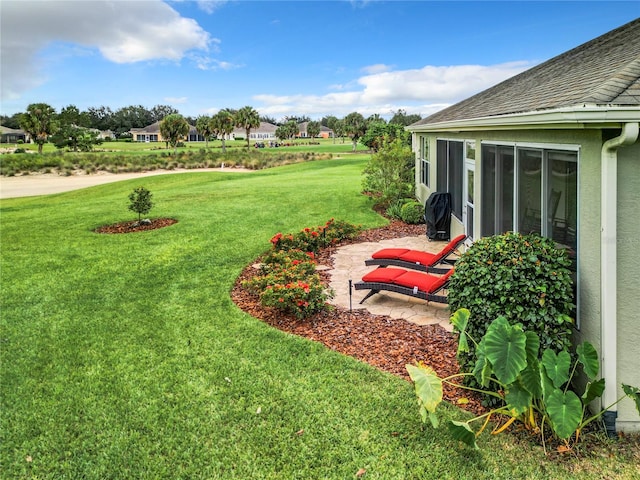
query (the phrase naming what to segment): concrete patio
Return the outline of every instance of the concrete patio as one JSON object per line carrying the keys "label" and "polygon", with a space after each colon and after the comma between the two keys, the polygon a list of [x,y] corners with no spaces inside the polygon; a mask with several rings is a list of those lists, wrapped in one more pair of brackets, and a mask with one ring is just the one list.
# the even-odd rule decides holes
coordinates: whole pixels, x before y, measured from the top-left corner
{"label": "concrete patio", "polygon": [[[378,242],[367,242],[339,247],[332,256],[334,263],[333,269],[329,272],[331,276],[330,286],[336,294],[331,303],[344,308],[350,308],[349,280],[356,282],[361,280],[362,276],[376,267],[368,267],[364,263],[374,252],[383,248],[404,248],[415,249],[435,253],[441,250],[448,242],[438,241],[429,241],[425,235],[413,237],[405,237],[385,240]],[[365,309],[375,315],[387,315],[393,318],[404,319],[419,325],[438,324],[449,331],[453,330],[449,320],[450,314],[448,305],[425,301],[407,296],[385,291],[370,297],[363,305],[359,303],[369,291],[352,289],[351,305],[353,309]]]}

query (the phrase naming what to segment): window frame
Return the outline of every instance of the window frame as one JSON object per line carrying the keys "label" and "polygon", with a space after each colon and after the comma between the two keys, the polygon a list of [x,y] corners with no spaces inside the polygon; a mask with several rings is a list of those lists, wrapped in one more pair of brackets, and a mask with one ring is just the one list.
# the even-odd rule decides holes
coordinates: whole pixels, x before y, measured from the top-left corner
{"label": "window frame", "polygon": [[[541,152],[540,200],[541,210],[541,217],[540,234],[553,240],[553,226],[548,223],[550,203],[551,183],[551,164],[550,153],[575,153],[575,160],[563,160],[575,164],[576,183],[575,188],[576,195],[575,204],[575,231],[576,235],[574,248],[574,299],[576,306],[576,329],[580,331],[580,290],[579,286],[580,270],[580,244],[579,240],[580,222],[580,167],[581,149],[580,145],[570,144],[511,142],[484,140],[480,142],[481,161],[480,168],[480,184],[486,189],[485,177],[486,173],[483,155],[485,146],[495,147],[496,161],[496,185],[500,177],[504,183],[503,172],[498,173],[498,147],[512,147],[513,156],[512,201],[512,231],[518,232],[521,230],[519,205],[520,193],[519,184],[520,160],[519,151],[526,150],[537,150]],[[481,210],[484,214],[486,208],[484,204],[484,192],[481,192]],[[485,219],[481,218],[481,229],[483,236],[487,235],[484,224]],[[495,235],[496,218],[492,221]],[[501,196],[503,192],[496,196]]]}
{"label": "window frame", "polygon": [[427,135],[421,135],[418,137],[419,141],[419,152],[418,152],[420,163],[420,183],[428,188],[432,187],[431,186],[430,166],[429,151],[429,141]]}

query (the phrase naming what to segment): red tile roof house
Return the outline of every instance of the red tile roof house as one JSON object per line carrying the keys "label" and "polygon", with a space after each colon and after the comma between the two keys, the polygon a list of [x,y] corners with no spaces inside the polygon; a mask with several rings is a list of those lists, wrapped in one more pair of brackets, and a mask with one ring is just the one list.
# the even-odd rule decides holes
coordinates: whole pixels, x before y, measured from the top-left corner
{"label": "red tile roof house", "polygon": [[[319,135],[318,133],[317,137],[322,138],[333,138],[334,134],[333,130],[321,124]],[[307,138],[311,136],[307,133],[308,122],[303,122],[298,124],[299,132],[297,136],[301,138]]]}
{"label": "red tile roof house", "polygon": [[[640,384],[640,37],[640,18],[631,22],[409,126],[416,155],[416,194],[423,202],[435,191],[450,192],[452,200],[451,236],[466,232],[472,239],[508,231],[539,232],[576,251],[577,289],[576,341],[589,340],[601,354],[601,375],[607,380],[601,407],[606,408],[622,395],[621,382],[636,386]],[[640,418],[631,400],[625,399],[605,415],[609,426],[621,431],[640,431]]]}

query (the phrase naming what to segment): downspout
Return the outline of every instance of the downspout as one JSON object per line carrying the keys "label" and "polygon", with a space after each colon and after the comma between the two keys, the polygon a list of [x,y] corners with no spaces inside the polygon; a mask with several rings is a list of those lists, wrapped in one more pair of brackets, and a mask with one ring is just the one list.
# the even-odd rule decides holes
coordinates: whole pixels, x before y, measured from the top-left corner
{"label": "downspout", "polygon": [[[617,153],[619,148],[635,143],[639,134],[639,123],[624,123],[620,135],[605,142],[602,147],[601,158],[601,337],[602,375],[606,383],[602,398],[602,408],[606,408],[616,402],[617,398]],[[616,430],[617,407],[614,406],[603,415],[608,435],[614,437]]]}

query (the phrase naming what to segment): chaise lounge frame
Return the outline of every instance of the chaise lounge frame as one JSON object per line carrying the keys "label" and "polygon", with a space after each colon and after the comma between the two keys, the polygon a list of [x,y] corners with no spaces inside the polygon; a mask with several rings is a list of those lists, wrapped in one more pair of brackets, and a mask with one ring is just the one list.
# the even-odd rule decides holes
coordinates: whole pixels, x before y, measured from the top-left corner
{"label": "chaise lounge frame", "polygon": [[443,290],[448,286],[450,277],[453,273],[454,269],[449,269],[444,275],[440,276],[416,271],[412,271],[396,268],[378,268],[364,276],[361,281],[354,284],[355,290],[370,290],[366,296],[359,302],[361,304],[370,297],[382,291],[388,291],[397,293],[432,302],[443,303],[448,303],[447,296],[437,293]]}

